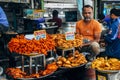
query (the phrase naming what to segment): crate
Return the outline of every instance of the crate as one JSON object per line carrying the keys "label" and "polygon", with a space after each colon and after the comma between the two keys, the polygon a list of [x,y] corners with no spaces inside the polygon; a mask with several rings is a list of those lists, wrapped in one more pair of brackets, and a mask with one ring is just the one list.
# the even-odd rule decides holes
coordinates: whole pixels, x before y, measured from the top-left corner
{"label": "crate", "polygon": [[96,70],[96,80],[120,80],[120,72],[119,71],[117,72],[118,71],[114,72],[101,72]]}

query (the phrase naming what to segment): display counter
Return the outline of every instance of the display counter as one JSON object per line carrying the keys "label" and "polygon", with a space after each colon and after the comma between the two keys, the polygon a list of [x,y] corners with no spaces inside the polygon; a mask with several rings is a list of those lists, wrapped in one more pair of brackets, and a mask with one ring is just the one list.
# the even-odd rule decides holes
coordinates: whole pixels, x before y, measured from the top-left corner
{"label": "display counter", "polygon": [[43,28],[41,29],[47,30],[45,31],[49,34],[54,34],[56,30],[58,27],[59,26],[52,26]]}
{"label": "display counter", "polygon": [[52,34],[54,34],[56,30],[58,27],[58,26],[51,25],[51,26],[46,25],[45,21],[44,23],[44,18],[35,19],[29,18],[23,18],[24,22],[24,31],[31,31],[31,32],[36,30],[40,30],[43,29],[41,30],[45,29],[47,33]]}

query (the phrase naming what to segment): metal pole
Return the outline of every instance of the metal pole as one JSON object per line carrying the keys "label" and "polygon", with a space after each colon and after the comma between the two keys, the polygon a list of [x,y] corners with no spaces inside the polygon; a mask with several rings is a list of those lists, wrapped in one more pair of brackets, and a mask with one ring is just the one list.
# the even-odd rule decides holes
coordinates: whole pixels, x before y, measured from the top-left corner
{"label": "metal pole", "polygon": [[34,9],[34,0],[31,0],[31,8]]}

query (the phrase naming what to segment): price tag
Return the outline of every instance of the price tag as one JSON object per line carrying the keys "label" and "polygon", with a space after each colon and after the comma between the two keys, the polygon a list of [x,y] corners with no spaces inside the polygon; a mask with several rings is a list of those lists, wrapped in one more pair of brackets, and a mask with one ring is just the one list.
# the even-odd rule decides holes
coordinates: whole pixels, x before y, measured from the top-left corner
{"label": "price tag", "polygon": [[37,30],[39,31],[34,31],[34,35],[36,40],[42,39],[40,38],[46,39],[46,31],[44,30]]}
{"label": "price tag", "polygon": [[66,40],[74,40],[75,37],[74,32],[66,32],[65,34]]}
{"label": "price tag", "polygon": [[96,75],[98,76],[98,80],[107,80],[105,76],[100,75]]}

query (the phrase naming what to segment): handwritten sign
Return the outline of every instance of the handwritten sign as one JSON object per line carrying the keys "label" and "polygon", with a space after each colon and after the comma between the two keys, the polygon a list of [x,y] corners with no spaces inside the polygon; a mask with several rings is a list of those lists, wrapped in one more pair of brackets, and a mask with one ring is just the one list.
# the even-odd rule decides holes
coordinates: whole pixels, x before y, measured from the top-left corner
{"label": "handwritten sign", "polygon": [[66,40],[74,40],[75,37],[74,32],[66,32],[65,34]]}
{"label": "handwritten sign", "polygon": [[46,39],[46,31],[44,30],[37,30],[39,31],[34,31],[34,35],[36,40],[42,39],[40,38]]}
{"label": "handwritten sign", "polygon": [[100,75],[96,75],[98,76],[98,80],[107,80],[105,76]]}

